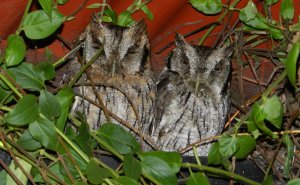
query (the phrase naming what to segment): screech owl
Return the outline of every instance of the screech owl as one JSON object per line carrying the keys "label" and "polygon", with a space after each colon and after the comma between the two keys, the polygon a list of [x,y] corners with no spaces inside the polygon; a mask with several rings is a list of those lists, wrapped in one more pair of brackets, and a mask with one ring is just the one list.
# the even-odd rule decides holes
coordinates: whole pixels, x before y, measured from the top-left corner
{"label": "screech owl", "polygon": [[[151,119],[150,134],[156,139],[160,149],[167,151],[177,151],[201,139],[220,134],[225,123],[230,106],[228,82],[230,70],[230,63],[229,58],[232,52],[230,47],[226,48],[214,49],[202,46],[194,46],[187,43],[182,36],[178,34],[175,41],[176,47],[171,53],[164,69],[161,73],[157,85],[157,95],[154,107],[154,114]],[[207,156],[210,144],[198,146],[197,150],[199,156]],[[190,155],[193,151],[189,151],[184,155]]]}
{"label": "screech owl", "polygon": [[[149,124],[149,115],[152,110],[152,106],[156,92],[156,87],[151,70],[149,57],[150,47],[146,32],[146,26],[143,20],[136,23],[130,27],[122,27],[106,23],[100,23],[95,16],[92,21],[81,38],[84,43],[83,58],[86,63],[91,60],[100,48],[103,48],[102,53],[86,72],[91,78],[95,87],[96,91],[100,96],[107,109],[118,117],[127,122],[133,127],[137,129],[143,130],[145,124]],[[92,130],[98,129],[102,123],[107,122],[104,112],[92,103],[100,104],[87,75],[83,75],[75,85],[75,91],[82,96],[77,96],[73,108],[84,113]],[[70,70],[78,71],[80,67],[78,63],[73,63]],[[112,122],[119,123],[116,119],[111,118]]]}

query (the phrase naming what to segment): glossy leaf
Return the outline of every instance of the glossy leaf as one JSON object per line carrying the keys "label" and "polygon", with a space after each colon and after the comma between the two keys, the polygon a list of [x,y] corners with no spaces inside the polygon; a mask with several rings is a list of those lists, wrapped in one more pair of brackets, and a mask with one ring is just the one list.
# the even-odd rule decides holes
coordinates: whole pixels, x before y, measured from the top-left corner
{"label": "glossy leaf", "polygon": [[36,67],[41,71],[42,71],[43,76],[45,80],[50,80],[54,78],[55,76],[55,69],[51,63],[47,62],[41,62],[39,63],[38,63]]}
{"label": "glossy leaf", "polygon": [[190,0],[190,2],[194,8],[195,8],[199,11],[205,14],[211,15],[220,13],[222,11],[223,5],[221,1],[222,0]]}
{"label": "glossy leaf", "polygon": [[112,22],[113,24],[117,24],[118,20],[117,19],[117,15],[115,11],[109,7],[107,7],[104,11],[104,15],[106,15],[102,17],[102,20],[105,22]]}
{"label": "glossy leaf", "polygon": [[292,180],[287,183],[287,185],[299,185],[300,183],[300,178],[296,178]]}
{"label": "glossy leaf", "polygon": [[281,16],[285,19],[290,20],[292,20],[294,16],[294,7],[293,0],[282,0],[281,6],[280,9]]}
{"label": "glossy leaf", "polygon": [[117,25],[121,26],[126,27],[130,26],[133,22],[134,24],[134,21],[132,17],[130,12],[126,10],[122,12],[121,12],[117,19]]}
{"label": "glossy leaf", "polygon": [[121,176],[117,179],[115,180],[111,180],[113,181],[115,185],[139,185],[139,183],[133,179],[130,178],[125,176]]}
{"label": "glossy leaf", "polygon": [[62,131],[63,131],[64,127],[65,129],[65,124],[68,117],[69,111],[70,108],[74,98],[74,94],[72,88],[66,86],[59,90],[59,91],[56,96],[57,99],[60,105],[61,109],[61,113],[59,118],[57,119],[55,124],[58,129]]}
{"label": "glossy leaf", "polygon": [[[9,168],[11,171],[18,179],[21,183],[22,184],[27,184],[28,179],[26,175],[24,174],[23,170],[28,174],[30,174],[30,171],[32,167],[33,166],[26,161],[18,157],[15,158],[18,160],[18,164],[15,162],[11,162],[9,166]],[[10,175],[8,175],[6,181],[7,184],[9,185],[13,185],[16,183]],[[22,170],[21,169],[18,165],[19,163],[21,167],[22,165]]]}
{"label": "glossy leaf", "polygon": [[177,181],[176,174],[172,172],[172,170],[168,164],[163,160],[157,157],[153,156],[140,156],[141,160],[142,170],[146,177],[148,177],[150,176],[156,180],[156,183],[159,183],[163,185],[172,185],[177,184]]}
{"label": "glossy leaf", "polygon": [[150,10],[147,5],[145,5],[141,7],[141,10],[146,14],[148,19],[151,20],[153,20],[154,16],[152,12]]}
{"label": "glossy leaf", "polygon": [[30,90],[34,90],[39,91],[43,86],[44,88],[44,79],[40,70],[37,70],[32,64],[28,63],[22,63],[22,64],[16,67],[12,68],[10,68],[11,73],[12,72],[16,79],[16,81],[22,88]]}
{"label": "glossy leaf", "polygon": [[263,105],[259,105],[257,101],[253,106],[252,109],[251,114],[251,118],[254,122],[257,127],[265,133],[273,137],[273,138],[277,138],[278,136],[276,135],[265,125],[264,120],[266,119],[267,115],[264,109]]}
{"label": "glossy leaf", "polygon": [[188,185],[210,185],[210,183],[208,179],[203,173],[199,172],[197,173],[192,173],[188,179],[187,184]]}
{"label": "glossy leaf", "polygon": [[283,137],[283,143],[285,144],[287,153],[286,154],[284,161],[284,167],[283,174],[285,178],[289,178],[290,177],[290,173],[292,166],[292,162],[294,155],[294,146],[293,142],[290,138],[288,134],[284,134]]}
{"label": "glossy leaf", "polygon": [[40,112],[48,118],[48,119],[53,120],[53,119],[58,117],[61,113],[61,108],[59,103],[56,97],[49,92],[45,90],[42,90],[40,93],[39,102],[39,106]]}
{"label": "glossy leaf", "polygon": [[260,135],[259,129],[258,128],[252,119],[251,119],[247,121],[247,124],[248,132],[251,132],[252,136],[253,134],[254,139],[257,139]]}
{"label": "glossy leaf", "polygon": [[53,8],[53,0],[38,0],[39,2],[39,3],[45,12],[49,17],[51,20],[51,16]]}
{"label": "glossy leaf", "polygon": [[108,144],[121,154],[133,153],[140,152],[140,146],[139,144],[133,136],[127,131],[119,125],[111,123],[104,123],[100,128],[97,133],[98,136]]}
{"label": "glossy leaf", "polygon": [[55,32],[61,25],[65,19],[65,17],[57,11],[55,10],[52,11],[51,20],[50,18],[44,11],[40,10],[36,10],[36,11],[31,12],[26,16],[22,26],[24,26],[22,28],[24,31],[26,36],[31,39],[42,39],[47,37]]}
{"label": "glossy leaf", "polygon": [[111,177],[113,176],[109,170],[101,167],[93,160],[91,160],[88,164],[86,168],[87,177],[88,181],[94,184],[99,184],[104,181],[105,178]]}
{"label": "glossy leaf", "polygon": [[13,110],[8,113],[5,118],[5,121],[8,123],[13,126],[22,126],[26,125],[35,121],[35,120],[38,115],[38,106],[37,101],[35,96],[31,95],[26,95],[17,103]]}
{"label": "glossy leaf", "polygon": [[248,4],[244,8],[240,10],[239,17],[242,22],[246,23],[250,21],[250,20],[254,20],[255,17],[256,19],[257,14],[257,10],[256,6],[252,1],[248,1]]}
{"label": "glossy leaf", "polygon": [[220,165],[222,162],[221,153],[220,155],[219,146],[219,142],[216,142],[212,144],[209,151],[208,156],[208,164],[216,165]]}
{"label": "glossy leaf", "polygon": [[78,133],[74,139],[75,141],[79,146],[85,153],[87,155],[90,157],[92,156],[92,149],[90,144],[86,144],[89,143],[91,143],[90,129],[88,125],[89,124],[81,124],[78,129]]}
{"label": "glossy leaf", "polygon": [[103,6],[101,3],[94,3],[86,7],[90,9],[99,8]]}
{"label": "glossy leaf", "polygon": [[36,121],[30,124],[29,127],[29,131],[33,138],[38,141],[45,147],[52,150],[56,150],[57,142],[58,142],[57,137],[56,131],[55,131],[53,122],[50,121],[46,118],[41,117],[37,117]]}
{"label": "glossy leaf", "polygon": [[[60,171],[60,167],[59,163],[55,163],[55,164],[50,166],[49,169],[46,170],[49,170],[54,174],[61,179],[64,179],[64,177]],[[41,184],[45,184],[44,182],[44,178],[42,177],[40,173],[39,173],[35,176],[34,177],[34,182],[37,183]],[[50,178],[48,179],[47,179],[49,184],[53,184],[57,184],[57,182],[51,178]],[[50,183],[49,182],[50,180]]]}
{"label": "glossy leaf", "polygon": [[26,50],[26,46],[24,41],[22,37],[18,35],[14,34],[8,37],[8,43],[7,47],[5,51],[6,52],[5,56],[6,66],[14,66],[20,64],[23,60],[25,56]]}
{"label": "glossy leaf", "polygon": [[237,143],[239,147],[239,148],[235,154],[235,157],[238,159],[245,159],[255,147],[256,146],[256,142],[253,137],[246,135],[244,136],[238,136],[237,139]]}
{"label": "glossy leaf", "polygon": [[32,137],[28,131],[25,132],[21,135],[17,141],[17,145],[18,143],[22,148],[26,150],[33,151],[38,149],[42,147],[40,143]]}
{"label": "glossy leaf", "polygon": [[264,101],[263,106],[263,111],[264,111],[266,115],[266,119],[273,125],[277,128],[280,129],[282,124],[283,114],[283,106],[278,96],[273,96],[270,98],[268,98]]}
{"label": "glossy leaf", "polygon": [[5,89],[0,86],[0,104],[4,105],[12,101],[14,96],[13,97],[13,93],[10,91],[5,90]]}
{"label": "glossy leaf", "polygon": [[298,58],[300,51],[300,42],[296,43],[294,43],[291,50],[289,51],[285,65],[287,73],[288,78],[291,84],[295,87],[296,87],[296,72],[297,68],[296,66]]}
{"label": "glossy leaf", "polygon": [[124,160],[123,166],[124,174],[128,177],[137,181],[139,179],[142,172],[142,168],[140,162],[136,159],[135,159],[131,153],[125,155]]}
{"label": "glossy leaf", "polygon": [[266,5],[270,5],[274,4],[278,2],[278,0],[265,0]]}
{"label": "glossy leaf", "polygon": [[56,0],[57,3],[61,5],[62,5],[68,2],[70,0]]}
{"label": "glossy leaf", "polygon": [[274,185],[274,183],[272,175],[268,175],[268,177],[263,181],[262,185]]}
{"label": "glossy leaf", "polygon": [[220,154],[226,158],[230,157],[239,149],[238,146],[237,138],[234,136],[222,136],[219,140],[219,148]]}
{"label": "glossy leaf", "polygon": [[178,152],[174,152],[156,151],[151,151],[149,152],[145,152],[139,155],[144,157],[147,156],[152,156],[157,157],[161,159],[167,163],[170,167],[173,173],[178,173],[181,167],[182,160],[181,156]]}

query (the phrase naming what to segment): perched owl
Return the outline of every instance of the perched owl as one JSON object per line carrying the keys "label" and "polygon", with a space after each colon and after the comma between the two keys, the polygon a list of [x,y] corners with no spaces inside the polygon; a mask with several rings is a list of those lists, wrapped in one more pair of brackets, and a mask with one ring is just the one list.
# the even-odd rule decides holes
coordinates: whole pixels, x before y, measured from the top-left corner
{"label": "perched owl", "polygon": [[[107,122],[104,112],[98,106],[100,103],[92,87],[94,83],[96,91],[102,100],[107,109],[118,117],[130,124],[130,126],[140,131],[144,130],[145,124],[149,125],[149,114],[151,113],[156,91],[156,85],[154,81],[150,67],[149,52],[149,41],[146,32],[146,26],[143,20],[130,27],[122,27],[106,23],[100,23],[95,16],[94,18],[81,38],[84,43],[83,58],[86,63],[91,60],[100,48],[103,48],[102,53],[86,72],[91,77],[92,83],[84,74],[75,85],[75,91],[78,95],[73,108],[84,113],[92,130],[98,129],[101,124]],[[80,67],[78,63],[73,63],[70,68],[74,71],[78,71]],[[110,118],[115,123],[119,123],[116,119]]]}
{"label": "perched owl", "polygon": [[[150,134],[156,139],[160,149],[167,151],[177,151],[201,139],[220,134],[226,121],[226,117],[229,111],[230,106],[229,93],[229,83],[230,63],[229,58],[232,53],[230,48],[213,49],[208,47],[198,46],[194,46],[187,43],[181,35],[176,35],[176,48],[172,51],[165,68],[160,75],[157,85],[157,96],[154,105],[154,114],[151,119]],[[199,156],[207,156],[209,148],[209,144],[198,146],[197,149]],[[189,151],[184,155],[190,155],[193,151]]]}

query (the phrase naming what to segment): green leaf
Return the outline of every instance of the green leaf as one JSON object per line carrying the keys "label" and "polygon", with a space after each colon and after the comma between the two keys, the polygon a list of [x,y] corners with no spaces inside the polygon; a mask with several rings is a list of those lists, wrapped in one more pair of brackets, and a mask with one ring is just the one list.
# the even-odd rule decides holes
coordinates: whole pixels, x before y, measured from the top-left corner
{"label": "green leaf", "polygon": [[257,15],[257,10],[256,6],[252,1],[248,1],[248,4],[244,8],[240,10],[239,17],[242,22],[246,23],[250,21],[251,20],[255,19]]}
{"label": "green leaf", "polygon": [[57,139],[57,135],[54,126],[53,122],[52,122],[46,118],[41,117],[37,117],[35,122],[31,123],[29,126],[29,131],[33,138],[40,142],[43,146],[47,148],[52,150],[56,150],[58,140]]}
{"label": "green leaf", "polygon": [[[74,139],[76,142],[85,153],[87,155],[90,157],[92,156],[92,148],[90,144],[91,142],[90,129],[88,125],[89,124],[81,124],[78,129],[78,134]],[[89,144],[87,144],[88,142]]]}
{"label": "green leaf", "polygon": [[40,112],[48,118],[48,119],[53,120],[53,119],[58,117],[61,113],[61,108],[59,103],[56,97],[49,92],[45,90],[42,90],[39,98],[39,106]]}
{"label": "green leaf", "polygon": [[141,156],[143,155],[140,156],[141,160],[142,170],[146,177],[152,177],[157,182],[153,182],[157,184],[168,185],[172,185],[177,184],[177,180],[176,175],[172,170],[168,164],[163,160],[157,157],[153,156]]}
{"label": "green leaf", "polygon": [[39,63],[38,63],[36,67],[41,71],[42,71],[43,77],[46,80],[50,80],[54,78],[55,76],[55,69],[51,63],[47,62],[41,62]]}
{"label": "green leaf", "polygon": [[284,134],[283,137],[283,143],[285,144],[287,152],[287,155],[285,156],[284,167],[283,174],[285,178],[289,178],[291,176],[289,175],[292,167],[292,162],[294,155],[294,146],[293,142],[290,138],[288,134]]}
{"label": "green leaf", "polygon": [[8,175],[6,171],[5,170],[1,170],[0,173],[0,185],[7,185],[6,181],[7,179],[7,175]]}
{"label": "green leaf", "polygon": [[51,16],[53,8],[53,0],[38,0],[39,2],[39,3],[45,12],[49,17],[51,20]]}
{"label": "green leaf", "polygon": [[56,0],[57,3],[61,5],[62,5],[68,2],[70,0]]}
{"label": "green leaf", "polygon": [[262,185],[274,185],[274,183],[272,175],[268,175],[268,177],[263,181]]}
{"label": "green leaf", "polygon": [[278,2],[278,0],[265,0],[266,5],[270,5],[269,6]]}
{"label": "green leaf", "polygon": [[151,20],[153,20],[154,16],[153,14],[150,10],[146,4],[145,5],[141,7],[141,10],[146,14],[148,19]]}
{"label": "green leaf", "polygon": [[140,162],[134,158],[132,154],[130,153],[129,153],[125,155],[124,160],[123,166],[124,174],[128,177],[137,181],[140,177],[142,172],[142,168]]}
{"label": "green leaf", "polygon": [[219,149],[219,142],[216,142],[212,144],[209,151],[208,156],[208,164],[216,165],[220,165],[222,161],[221,155]]}
{"label": "green leaf", "polygon": [[8,37],[8,45],[5,51],[6,52],[5,57],[6,65],[7,67],[12,66],[14,66],[20,64],[23,60],[25,56],[26,52],[26,46],[24,41],[23,38],[18,35],[14,34]]}
{"label": "green leaf", "polygon": [[139,185],[139,183],[133,179],[130,178],[125,176],[121,176],[116,180],[111,180],[113,181],[115,185]]}
{"label": "green leaf", "polygon": [[194,8],[201,12],[205,14],[211,15],[220,13],[222,11],[223,5],[221,1],[222,0],[190,0],[190,2]]}
{"label": "green leaf", "polygon": [[282,124],[283,114],[283,108],[282,104],[280,100],[277,96],[276,96],[275,95],[270,98],[268,98],[264,101],[263,106],[263,110],[266,114],[266,119],[272,123],[276,128],[280,129]]}
{"label": "green leaf", "polygon": [[107,16],[103,16],[102,20],[105,22],[112,22],[113,24],[117,24],[117,16],[116,12],[112,9],[111,8],[109,5],[104,11],[104,15],[105,15]]}
{"label": "green leaf", "polygon": [[23,126],[28,124],[34,122],[34,121],[38,115],[38,107],[36,97],[32,95],[26,95],[16,104],[15,108],[6,115],[5,120],[5,121],[11,125],[16,126]]}
{"label": "green leaf", "polygon": [[95,3],[91,4],[88,6],[86,7],[89,9],[99,8],[103,6],[101,3]]}
{"label": "green leaf", "polygon": [[208,179],[203,173],[199,172],[197,173],[191,173],[190,177],[188,178],[187,185],[210,185],[210,183]]}
{"label": "green leaf", "polygon": [[12,92],[10,91],[5,90],[5,89],[0,86],[0,104],[3,105],[7,104],[12,101],[14,97]]}
{"label": "green leaf", "polygon": [[[60,166],[58,162],[56,163],[46,170],[49,170],[54,174],[61,179],[64,179],[64,177],[60,171]],[[40,173],[39,173],[35,176],[34,177],[34,182],[37,183],[41,184],[45,184],[44,181],[44,180]],[[47,179],[49,184],[57,184],[57,182],[51,178]]]}
{"label": "green leaf", "polygon": [[18,143],[22,148],[26,150],[33,151],[38,149],[41,148],[41,144],[36,140],[32,137],[28,131],[25,131],[19,138],[17,141],[17,145]]}
{"label": "green leaf", "polygon": [[122,12],[121,12],[119,16],[118,17],[117,21],[117,25],[121,26],[126,27],[132,24],[133,22],[134,24],[134,21],[132,17],[130,12],[126,10]]}
{"label": "green leaf", "polygon": [[68,117],[69,111],[70,108],[73,101],[74,97],[73,89],[67,86],[66,86],[59,90],[59,91],[56,96],[56,98],[58,101],[60,105],[61,109],[62,110],[59,118],[57,119],[55,124],[58,129],[62,131],[64,130],[66,121]]}
{"label": "green leaf", "polygon": [[259,129],[258,128],[254,122],[254,121],[250,119],[250,120],[247,121],[247,124],[248,132],[251,132],[252,136],[253,134],[254,139],[257,139],[260,135]]}
{"label": "green leaf", "polygon": [[30,90],[34,90],[38,91],[42,88],[44,87],[44,79],[40,70],[37,70],[32,64],[28,63],[22,63],[22,64],[16,67],[8,69],[12,72],[16,79],[16,81],[22,88]]}
{"label": "green leaf", "polygon": [[[15,162],[11,162],[9,166],[9,168],[11,171],[18,179],[21,183],[22,184],[27,184],[28,179],[26,175],[24,174],[23,170],[28,174],[30,174],[30,171],[32,167],[33,166],[26,161],[18,157],[15,158],[18,160],[18,164]],[[6,181],[6,183],[10,185],[14,185],[16,183],[10,175],[8,175]],[[22,165],[22,170],[21,169],[18,165],[19,163],[21,167]]]}
{"label": "green leaf", "polygon": [[239,148],[235,154],[235,157],[238,159],[245,159],[249,154],[255,147],[256,146],[256,142],[253,137],[246,135],[244,136],[239,136],[237,137],[237,141]]}
{"label": "green leaf", "polygon": [[296,67],[299,54],[300,50],[300,42],[296,43],[294,43],[291,50],[289,51],[285,65],[287,73],[288,78],[291,84],[296,88],[296,73],[297,67]]}
{"label": "green leaf", "polygon": [[285,20],[292,20],[294,16],[294,9],[293,0],[283,0],[281,4],[280,11],[280,12],[282,16]]}
{"label": "green leaf", "polygon": [[100,128],[97,133],[98,136],[104,141],[112,147],[121,154],[133,153],[140,152],[140,146],[139,144],[133,136],[127,131],[119,125],[111,123],[104,123]]}
{"label": "green leaf", "polygon": [[238,141],[236,137],[234,136],[225,136],[227,135],[223,136],[219,139],[219,148],[220,154],[226,158],[230,157],[239,149],[238,146]]}
{"label": "green leaf", "polygon": [[287,185],[299,185],[300,183],[300,178],[296,178],[292,180],[287,183]]}
{"label": "green leaf", "polygon": [[57,11],[55,10],[52,11],[51,20],[49,17],[44,11],[40,10],[35,10],[37,11],[30,12],[25,18],[22,27],[24,31],[26,36],[31,39],[42,39],[47,37],[55,32],[61,25],[65,19],[65,17]]}
{"label": "green leaf", "polygon": [[93,183],[94,184],[99,184],[104,181],[104,179],[108,178],[113,176],[109,170],[105,168],[100,167],[94,160],[90,160],[90,161],[86,167],[87,178],[89,182]]}
{"label": "green leaf", "polygon": [[177,152],[173,152],[157,151],[151,151],[149,152],[143,152],[143,153],[139,155],[143,157],[148,156],[150,156],[157,157],[161,159],[168,164],[172,171],[172,173],[178,173],[181,167],[182,161],[181,155]]}

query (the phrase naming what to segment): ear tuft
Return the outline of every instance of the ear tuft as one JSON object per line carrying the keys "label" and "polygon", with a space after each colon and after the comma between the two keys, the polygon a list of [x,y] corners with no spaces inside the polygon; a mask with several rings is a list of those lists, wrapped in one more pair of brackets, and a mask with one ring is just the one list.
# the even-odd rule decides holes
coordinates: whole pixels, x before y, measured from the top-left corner
{"label": "ear tuft", "polygon": [[187,44],[183,36],[183,35],[176,33],[175,38],[175,43],[178,48],[178,46],[182,46],[186,44]]}

